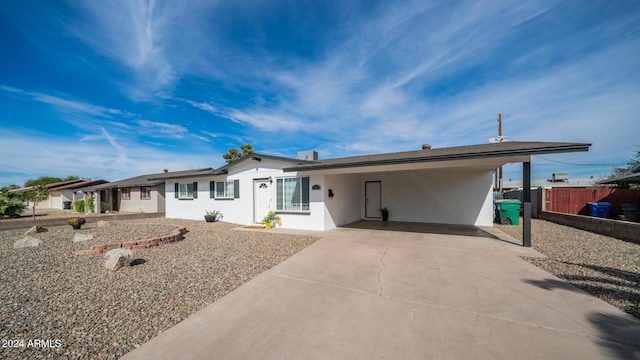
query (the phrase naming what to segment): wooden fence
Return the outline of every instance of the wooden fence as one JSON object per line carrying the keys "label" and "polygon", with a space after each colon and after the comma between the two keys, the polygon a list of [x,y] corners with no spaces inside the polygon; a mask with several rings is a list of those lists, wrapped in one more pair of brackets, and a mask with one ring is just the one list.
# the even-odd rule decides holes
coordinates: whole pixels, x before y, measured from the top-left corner
{"label": "wooden fence", "polygon": [[624,189],[600,189],[578,188],[552,188],[550,189],[545,189],[543,196],[544,200],[544,210],[570,214],[589,215],[590,213],[588,202],[607,202],[612,204],[610,217],[615,218],[622,213],[621,204],[640,204],[640,190]]}

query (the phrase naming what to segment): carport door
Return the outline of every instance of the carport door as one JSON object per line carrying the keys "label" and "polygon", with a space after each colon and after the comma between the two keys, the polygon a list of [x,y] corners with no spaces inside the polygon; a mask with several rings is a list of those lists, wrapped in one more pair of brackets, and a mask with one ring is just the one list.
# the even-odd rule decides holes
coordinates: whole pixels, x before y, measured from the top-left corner
{"label": "carport door", "polygon": [[381,218],[381,212],[380,214],[381,204],[381,181],[366,181],[365,184],[365,218]]}

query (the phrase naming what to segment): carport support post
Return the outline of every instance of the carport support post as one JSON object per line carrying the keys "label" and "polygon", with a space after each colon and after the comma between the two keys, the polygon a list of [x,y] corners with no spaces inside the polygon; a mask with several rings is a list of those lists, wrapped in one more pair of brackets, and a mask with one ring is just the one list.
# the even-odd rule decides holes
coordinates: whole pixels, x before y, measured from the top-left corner
{"label": "carport support post", "polygon": [[523,247],[531,247],[531,177],[530,162],[523,162],[523,190],[522,194],[523,204]]}

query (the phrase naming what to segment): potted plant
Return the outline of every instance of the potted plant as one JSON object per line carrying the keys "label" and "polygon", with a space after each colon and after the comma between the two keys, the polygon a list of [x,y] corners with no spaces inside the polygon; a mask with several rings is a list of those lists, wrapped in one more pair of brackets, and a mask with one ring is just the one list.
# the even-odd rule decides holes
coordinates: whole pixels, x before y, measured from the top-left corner
{"label": "potted plant", "polygon": [[273,210],[268,211],[268,215],[264,217],[261,221],[262,225],[263,223],[267,229],[269,229],[273,227],[277,224],[281,224],[281,219],[278,215],[277,216]]}
{"label": "potted plant", "polygon": [[72,226],[73,229],[75,230],[80,229],[82,225],[86,223],[86,221],[84,218],[78,217],[73,217],[75,218],[70,218],[67,223]]}
{"label": "potted plant", "polygon": [[385,207],[383,208],[381,208],[380,211],[382,216],[382,220],[384,221],[388,221],[389,215],[389,210]]}
{"label": "potted plant", "polygon": [[100,206],[101,213],[105,213],[108,209],[109,206],[108,203],[102,202],[101,201]]}
{"label": "potted plant", "polygon": [[212,222],[219,221],[222,216],[222,213],[219,211],[215,210],[209,211],[205,210],[205,221],[208,222]]}

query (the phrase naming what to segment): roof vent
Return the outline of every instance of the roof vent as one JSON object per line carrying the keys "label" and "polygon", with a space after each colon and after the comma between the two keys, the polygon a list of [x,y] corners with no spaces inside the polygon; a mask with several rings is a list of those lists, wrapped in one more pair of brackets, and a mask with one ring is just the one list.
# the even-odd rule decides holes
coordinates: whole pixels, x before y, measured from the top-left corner
{"label": "roof vent", "polygon": [[422,150],[430,150],[432,148],[431,144],[423,144],[422,146]]}

